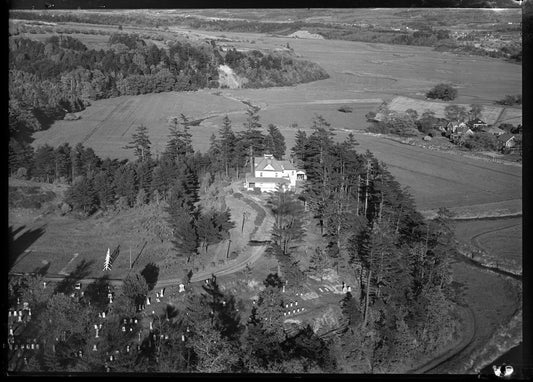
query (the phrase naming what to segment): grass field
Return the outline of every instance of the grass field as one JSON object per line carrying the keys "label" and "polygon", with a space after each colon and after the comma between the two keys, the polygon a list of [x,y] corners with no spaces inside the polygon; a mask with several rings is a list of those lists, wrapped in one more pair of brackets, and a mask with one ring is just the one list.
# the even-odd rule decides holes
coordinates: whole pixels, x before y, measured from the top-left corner
{"label": "grass field", "polygon": [[521,273],[522,269],[522,217],[517,218],[512,218],[488,220],[460,221],[456,222],[456,238],[464,242],[469,243],[481,249],[485,252],[483,259],[483,263],[495,266],[504,266],[504,269],[511,269]]}

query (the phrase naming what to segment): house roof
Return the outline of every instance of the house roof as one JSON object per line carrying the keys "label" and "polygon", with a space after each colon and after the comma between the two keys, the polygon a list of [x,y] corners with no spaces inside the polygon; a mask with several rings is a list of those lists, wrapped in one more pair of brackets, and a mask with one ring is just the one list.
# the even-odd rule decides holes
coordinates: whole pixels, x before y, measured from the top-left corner
{"label": "house roof", "polygon": [[262,158],[256,158],[255,172],[256,171],[265,171],[263,170],[269,171],[267,170],[274,171],[283,171],[283,169],[279,161],[277,160],[272,156],[268,156],[264,155],[266,156]]}
{"label": "house roof", "polygon": [[294,164],[287,160],[281,160],[283,161],[279,161],[284,170],[297,170],[297,169]]}
{"label": "house roof", "polygon": [[296,166],[288,160],[278,160],[271,156],[267,154],[263,157],[255,157],[255,171],[270,171],[297,170]]}
{"label": "house roof", "polygon": [[504,143],[508,141],[510,139],[514,137],[516,135],[509,133],[504,133],[497,137],[497,140]]}
{"label": "house roof", "polygon": [[505,131],[497,127],[490,127],[483,129],[483,131],[491,133],[497,133],[502,134],[500,133],[505,133]]}
{"label": "house roof", "polygon": [[248,182],[261,183],[271,183],[275,184],[282,183],[290,183],[289,179],[283,178],[263,177],[251,177],[246,179]]}

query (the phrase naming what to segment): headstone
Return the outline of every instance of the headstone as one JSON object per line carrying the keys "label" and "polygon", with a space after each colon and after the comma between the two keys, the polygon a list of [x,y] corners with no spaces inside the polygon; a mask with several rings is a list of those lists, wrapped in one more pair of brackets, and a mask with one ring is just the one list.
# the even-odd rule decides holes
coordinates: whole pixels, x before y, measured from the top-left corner
{"label": "headstone", "polygon": [[179,284],[179,293],[184,292],[185,292],[184,285],[185,284]]}
{"label": "headstone", "polygon": [[160,298],[156,298],[156,302],[159,303],[160,303]]}
{"label": "headstone", "polygon": [[296,312],[296,310],[293,310],[292,313],[295,314]]}
{"label": "headstone", "polygon": [[185,342],[185,338],[184,335],[181,336],[183,342],[184,340]]}
{"label": "headstone", "polygon": [[295,302],[295,306],[299,305],[298,304],[298,302]]}
{"label": "headstone", "polygon": [[164,293],[166,288],[162,288],[164,289],[161,289],[160,296],[163,297],[164,297]]}
{"label": "headstone", "polygon": [[93,350],[92,348],[93,351],[97,351],[97,346],[95,343],[93,346]]}
{"label": "headstone", "polygon": [[347,291],[351,293],[351,286],[348,286]]}
{"label": "headstone", "polygon": [[147,297],[146,301],[146,305],[150,305],[151,304],[150,299],[150,297]]}

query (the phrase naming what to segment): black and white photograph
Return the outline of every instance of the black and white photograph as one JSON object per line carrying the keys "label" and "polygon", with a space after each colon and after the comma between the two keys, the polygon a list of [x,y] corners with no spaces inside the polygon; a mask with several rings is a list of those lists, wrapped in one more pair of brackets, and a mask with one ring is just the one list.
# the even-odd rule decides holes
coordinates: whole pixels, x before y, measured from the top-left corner
{"label": "black and white photograph", "polygon": [[151,6],[141,1],[135,9],[112,1],[20,1],[8,3],[8,249],[4,336],[5,376],[62,376],[269,375],[299,376],[386,375],[462,375],[486,379],[526,379],[532,376],[533,365],[524,352],[523,225],[523,101],[522,34],[532,3],[512,0],[473,1],[412,1],[414,5],[341,8],[239,8]]}

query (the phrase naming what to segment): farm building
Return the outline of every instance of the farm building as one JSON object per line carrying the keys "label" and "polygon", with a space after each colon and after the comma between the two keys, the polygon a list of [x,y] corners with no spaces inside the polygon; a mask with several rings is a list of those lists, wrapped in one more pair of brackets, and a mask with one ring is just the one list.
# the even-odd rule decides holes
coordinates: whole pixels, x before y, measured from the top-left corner
{"label": "farm building", "polygon": [[502,148],[512,148],[516,146],[517,144],[517,139],[515,135],[510,133],[505,133],[498,136],[498,142],[501,144]]}
{"label": "farm building", "polygon": [[245,179],[244,187],[248,190],[253,190],[258,187],[262,192],[271,192],[276,190],[277,186],[281,184],[284,189],[294,190],[298,181],[306,180],[306,176],[305,171],[296,168],[290,161],[284,160],[277,160],[270,154],[264,154],[264,156],[253,158],[253,173],[247,173]]}
{"label": "farm building", "polygon": [[446,133],[449,135],[456,134],[461,135],[469,130],[470,130],[467,125],[463,122],[458,123],[456,122],[449,122],[446,126]]}
{"label": "farm building", "polygon": [[478,118],[475,119],[468,122],[467,121],[467,125],[474,131],[477,131],[484,128],[487,128],[488,125],[485,122]]}
{"label": "farm building", "polygon": [[482,129],[482,131],[493,134],[494,135],[499,136],[505,133],[505,131],[497,127],[489,126],[487,127]]}

